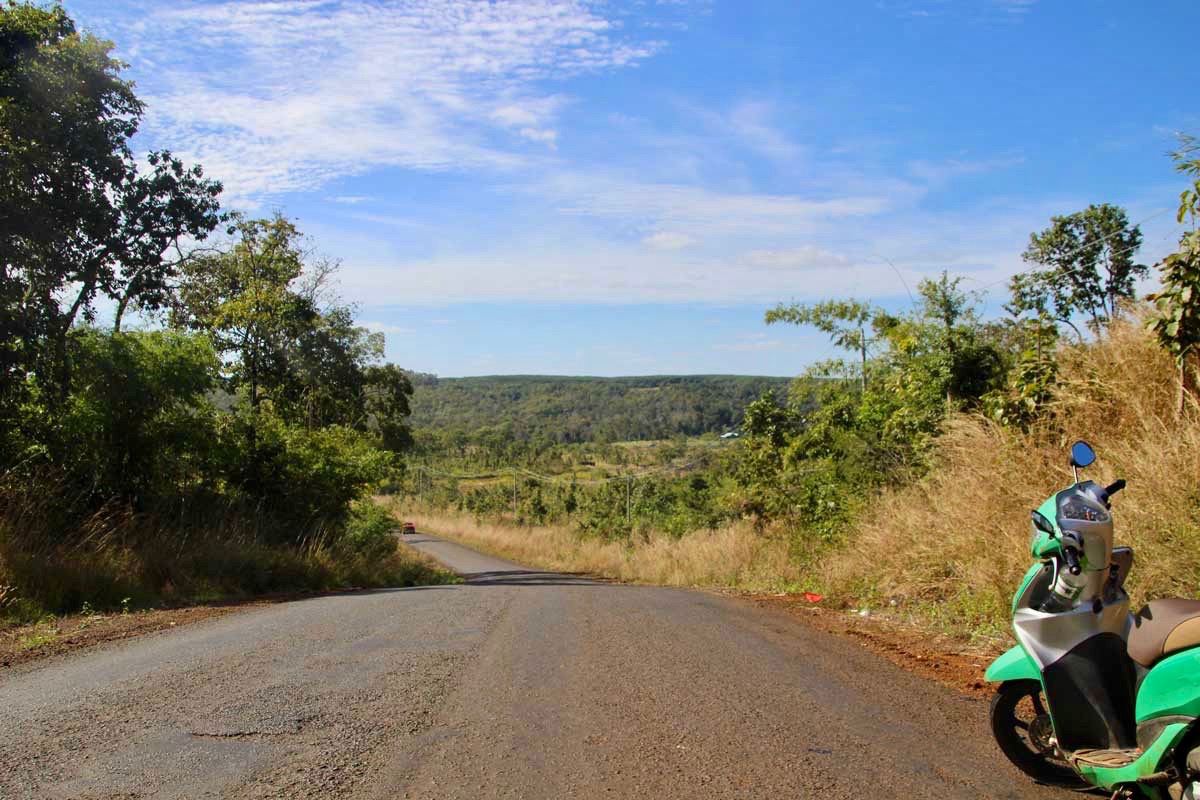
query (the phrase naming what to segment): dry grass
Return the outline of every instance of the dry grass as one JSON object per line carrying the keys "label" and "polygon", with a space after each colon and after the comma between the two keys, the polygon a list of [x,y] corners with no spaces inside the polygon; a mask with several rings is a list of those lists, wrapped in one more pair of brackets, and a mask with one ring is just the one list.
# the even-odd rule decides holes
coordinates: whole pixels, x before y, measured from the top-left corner
{"label": "dry grass", "polygon": [[1072,440],[1085,439],[1097,449],[1098,463],[1084,473],[1102,484],[1123,476],[1129,487],[1113,501],[1117,543],[1133,545],[1137,559],[1130,583],[1135,600],[1174,595],[1200,596],[1200,429],[1195,412],[1176,420],[1174,367],[1137,324],[1125,324],[1099,344],[1062,352],[1062,383],[1053,421],[1029,433],[1012,432],[973,416],[952,419],[939,445],[937,465],[926,479],[903,490],[882,496],[851,538],[851,545],[825,562],[825,581],[834,590],[877,603],[895,600],[954,630],[1006,630],[1011,595],[1029,563],[1030,511],[1071,482],[1067,451]]}
{"label": "dry grass", "polygon": [[394,500],[383,500],[391,504],[402,517],[416,522],[418,529],[451,539],[520,563],[552,571],[579,572],[630,582],[671,586],[736,588],[754,591],[784,591],[802,587],[800,570],[789,558],[785,542],[755,533],[749,524],[739,524],[714,531],[693,533],[679,539],[655,533],[629,544],[582,537],[568,526],[541,526],[521,527],[477,519],[470,515],[445,510],[397,505]]}

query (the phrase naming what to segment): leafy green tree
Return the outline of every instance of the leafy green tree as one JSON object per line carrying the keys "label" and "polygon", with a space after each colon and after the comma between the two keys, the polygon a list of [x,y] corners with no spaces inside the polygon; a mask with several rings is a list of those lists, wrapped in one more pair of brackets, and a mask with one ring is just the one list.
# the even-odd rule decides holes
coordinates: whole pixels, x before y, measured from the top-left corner
{"label": "leafy green tree", "polygon": [[1197,221],[1200,216],[1200,140],[1192,136],[1182,135],[1180,149],[1173,153],[1177,170],[1193,179],[1192,185],[1181,193],[1177,222],[1191,222],[1191,229],[1183,234],[1177,252],[1169,256],[1159,265],[1161,290],[1149,296],[1159,313],[1147,323],[1160,345],[1172,355],[1177,365],[1179,390],[1177,412],[1182,414],[1188,397],[1196,398],[1199,384],[1193,358],[1200,347],[1200,232],[1197,228]]}
{"label": "leafy green tree", "polygon": [[1148,274],[1149,268],[1134,261],[1134,253],[1142,243],[1142,234],[1138,225],[1130,225],[1125,209],[1109,204],[1100,204],[1070,215],[1052,218],[1050,227],[1038,233],[1031,234],[1029,246],[1023,254],[1024,261],[1044,268],[1015,276],[1009,284],[1013,299],[1009,308],[1018,314],[1052,312],[1054,318],[1078,331],[1072,319],[1079,315],[1087,317],[1092,330],[1099,334],[1107,323],[1118,316],[1120,302],[1134,297],[1136,280]]}
{"label": "leafy green tree", "polygon": [[985,411],[988,416],[1004,425],[1026,428],[1034,421],[1052,397],[1058,374],[1058,364],[1055,351],[1058,341],[1058,330],[1053,319],[1044,313],[1032,318],[1019,318],[1011,322],[1019,343],[1015,360],[1008,372],[1005,388],[985,395]]}
{"label": "leafy green tree", "polygon": [[93,320],[98,297],[116,302],[120,313],[132,303],[152,310],[165,304],[176,265],[166,254],[183,239],[202,239],[217,226],[219,183],[204,179],[199,167],[187,168],[167,152],[150,153],[147,172],[141,173],[129,145],[144,112],[131,83],[120,78],[121,63],[110,56],[113,45],[77,30],[63,8],[11,2],[0,9],[0,403],[13,404],[27,376],[36,372],[44,384],[54,383],[45,400],[61,405],[70,390],[69,331],[80,320]]}
{"label": "leafy green tree", "polygon": [[382,448],[397,452],[409,449],[412,445],[411,429],[407,421],[411,413],[410,404],[413,388],[406,373],[396,365],[386,364],[369,366],[365,370],[365,407],[368,417],[368,429],[377,433]]}
{"label": "leafy green tree", "polygon": [[[378,364],[384,353],[384,337],[355,324],[352,309],[335,302],[323,310],[316,305],[325,297],[310,278],[308,255],[300,232],[292,222],[278,215],[270,219],[235,219],[230,232],[237,237],[228,251],[195,258],[186,264],[173,318],[177,325],[207,332],[224,358],[229,389],[243,392],[254,410],[267,398],[281,418],[314,429],[336,424],[364,432],[372,432],[386,449],[400,450],[412,443],[407,423],[412,385],[399,367]],[[332,268],[328,261],[315,264],[319,276],[328,277]]]}
{"label": "leafy green tree", "polygon": [[747,436],[764,440],[775,448],[782,448],[795,429],[794,419],[787,409],[782,407],[773,391],[768,390],[764,395],[747,406],[742,427],[743,433]]}
{"label": "leafy green tree", "polygon": [[226,361],[228,384],[235,391],[244,391],[251,408],[257,409],[264,397],[284,388],[289,378],[289,346],[317,323],[318,313],[309,301],[290,289],[304,271],[304,257],[299,230],[279,213],[270,219],[252,220],[236,218],[229,232],[236,237],[231,250],[199,258],[187,264],[173,316],[177,325],[207,332]]}
{"label": "leafy green tree", "polygon": [[52,461],[69,466],[75,482],[89,498],[101,504],[117,497],[141,508],[150,496],[169,497],[203,480],[210,455],[214,412],[207,397],[215,385],[218,361],[206,337],[167,331],[130,332],[113,334],[88,327],[74,331],[69,345],[75,366],[75,386],[64,410],[49,417]]}
{"label": "leafy green tree", "polygon": [[368,380],[367,366],[382,359],[384,352],[384,337],[382,333],[372,333],[354,323],[352,308],[336,306],[312,317],[310,326],[304,328],[289,349],[288,380],[279,389],[280,403],[288,409],[287,414],[312,428],[330,424],[343,424],[362,429],[366,423],[365,393]]}
{"label": "leafy green tree", "polygon": [[764,321],[768,324],[783,322],[799,325],[809,325],[829,335],[831,340],[837,347],[856,353],[859,357],[859,373],[862,390],[866,392],[868,351],[872,340],[869,335],[869,326],[876,313],[870,304],[851,299],[827,301],[814,304],[781,304],[766,312]]}
{"label": "leafy green tree", "polygon": [[917,287],[921,300],[918,311],[921,322],[925,325],[929,340],[926,356],[936,383],[941,383],[947,403],[971,403],[989,390],[1002,366],[998,355],[988,344],[981,341],[979,335],[981,327],[975,306],[980,296],[960,290],[962,277],[951,278],[945,270],[937,279],[923,279]]}

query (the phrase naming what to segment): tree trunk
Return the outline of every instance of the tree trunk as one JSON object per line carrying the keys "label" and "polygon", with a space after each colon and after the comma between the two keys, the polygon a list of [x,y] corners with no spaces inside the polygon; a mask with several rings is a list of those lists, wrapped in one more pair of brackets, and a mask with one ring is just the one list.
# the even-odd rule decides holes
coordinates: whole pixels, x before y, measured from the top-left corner
{"label": "tree trunk", "polygon": [[865,328],[860,324],[860,364],[861,372],[860,376],[862,393],[865,395],[867,384],[866,368],[867,358],[865,334]]}
{"label": "tree trunk", "polygon": [[115,335],[121,333],[122,320],[131,296],[128,290],[122,296],[119,302],[114,316],[113,333]]}

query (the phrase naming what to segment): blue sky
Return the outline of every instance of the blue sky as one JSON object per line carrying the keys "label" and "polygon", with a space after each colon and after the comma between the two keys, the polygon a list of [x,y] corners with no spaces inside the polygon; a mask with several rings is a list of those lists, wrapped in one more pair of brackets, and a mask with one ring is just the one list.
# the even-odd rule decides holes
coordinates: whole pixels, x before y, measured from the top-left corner
{"label": "blue sky", "polygon": [[946,268],[988,294],[987,308],[997,310],[1030,232],[1093,202],[1117,202],[1144,225],[1143,261],[1153,263],[1175,246],[1174,203],[1183,184],[1166,155],[1178,130],[1200,132],[1189,60],[1200,15],[1195,1],[1140,3],[1034,0],[807,2],[516,0],[300,0],[215,2],[66,0],[81,25],[114,40],[149,109],[137,145],[172,148],[226,183],[226,205],[262,215],[277,209],[296,219],[320,252],[342,260],[341,292],[359,307],[359,321],[386,334],[390,361],[443,376],[504,373],[628,374],[714,372],[793,375],[831,351],[812,331],[762,325],[763,310],[777,302],[855,296],[897,309],[908,305],[907,287]]}

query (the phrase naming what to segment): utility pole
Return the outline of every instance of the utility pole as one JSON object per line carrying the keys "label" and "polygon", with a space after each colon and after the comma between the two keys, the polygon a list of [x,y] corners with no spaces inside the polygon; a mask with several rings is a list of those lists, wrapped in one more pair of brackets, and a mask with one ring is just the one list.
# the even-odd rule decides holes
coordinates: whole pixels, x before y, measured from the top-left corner
{"label": "utility pole", "polygon": [[512,508],[514,516],[516,515],[517,511],[517,490],[518,492],[517,475],[515,468],[512,472],[513,486],[513,493]]}

